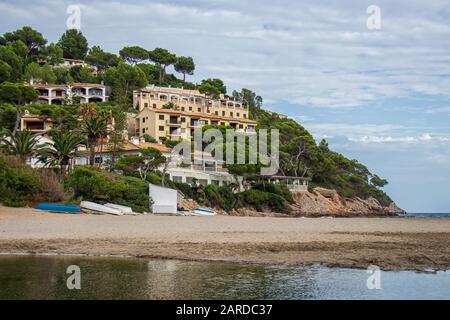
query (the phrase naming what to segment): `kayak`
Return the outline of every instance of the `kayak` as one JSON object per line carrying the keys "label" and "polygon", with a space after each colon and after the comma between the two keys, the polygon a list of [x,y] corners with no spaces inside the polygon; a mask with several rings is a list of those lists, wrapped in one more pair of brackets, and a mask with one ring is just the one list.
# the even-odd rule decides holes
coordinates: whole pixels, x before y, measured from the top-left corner
{"label": "kayak", "polygon": [[99,204],[92,202],[86,201],[82,201],[80,205],[80,206],[84,211],[84,209],[90,212],[92,212],[104,214],[109,214],[121,216],[123,213],[117,209],[112,208]]}
{"label": "kayak", "polygon": [[126,215],[134,215],[137,213],[134,213],[131,207],[125,206],[109,203],[108,203],[104,206],[111,208],[119,210],[121,212]]}
{"label": "kayak", "polygon": [[67,213],[76,214],[81,212],[81,210],[80,206],[72,205],[57,204],[47,203],[39,203],[36,207],[36,209],[55,213]]}

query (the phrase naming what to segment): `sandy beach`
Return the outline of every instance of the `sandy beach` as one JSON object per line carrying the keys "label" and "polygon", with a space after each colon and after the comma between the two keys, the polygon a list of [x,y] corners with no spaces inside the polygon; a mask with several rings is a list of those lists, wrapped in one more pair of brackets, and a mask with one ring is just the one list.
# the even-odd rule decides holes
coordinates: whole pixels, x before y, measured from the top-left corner
{"label": "sandy beach", "polygon": [[320,264],[331,266],[366,268],[370,265],[376,265],[386,270],[405,269],[423,270],[428,269],[450,269],[450,219],[379,218],[291,218],[218,216],[214,217],[181,217],[142,215],[138,216],[78,215],[52,214],[32,209],[0,207],[0,254],[62,254],[115,255],[141,257],[210,260],[272,264]]}

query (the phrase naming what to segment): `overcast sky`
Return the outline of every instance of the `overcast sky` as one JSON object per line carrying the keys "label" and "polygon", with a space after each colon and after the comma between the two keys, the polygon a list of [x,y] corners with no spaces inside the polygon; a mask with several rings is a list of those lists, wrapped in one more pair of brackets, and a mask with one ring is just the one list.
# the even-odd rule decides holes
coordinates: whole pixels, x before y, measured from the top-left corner
{"label": "overcast sky", "polygon": [[[372,1],[287,1],[188,0],[184,1],[116,1],[0,0],[0,33],[10,31],[27,24],[42,32],[50,42],[56,42],[66,28],[67,6],[75,4],[81,5],[81,29],[91,45],[97,44],[105,49],[116,53],[125,45],[137,45],[147,48],[164,47],[179,55],[193,56],[197,66],[196,74],[189,79],[195,82],[207,77],[222,77],[230,91],[244,87],[254,90],[264,98],[266,108],[292,116],[313,133],[317,140],[325,136],[332,148],[367,165],[372,171],[389,180],[386,190],[399,205],[409,211],[422,212],[450,212],[450,206],[450,29],[450,6],[448,1],[430,0]],[[366,9],[374,3],[381,8],[381,30],[369,30],[366,23],[368,16]]]}

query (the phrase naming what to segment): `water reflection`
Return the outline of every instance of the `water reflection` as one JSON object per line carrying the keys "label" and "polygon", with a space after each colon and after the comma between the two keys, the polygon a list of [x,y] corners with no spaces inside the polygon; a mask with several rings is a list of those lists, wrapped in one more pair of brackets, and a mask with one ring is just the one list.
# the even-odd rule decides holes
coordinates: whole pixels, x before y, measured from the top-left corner
{"label": "water reflection", "polygon": [[[439,272],[435,274],[421,274],[409,271],[382,273],[382,290],[369,290],[366,286],[367,275],[365,270],[326,268],[317,266],[309,267],[244,265],[228,263],[133,259],[70,257],[0,257],[0,299],[429,299],[448,299],[450,295],[450,272]],[[66,286],[67,275],[66,268],[71,265],[78,265],[81,269],[81,290],[68,290]]]}

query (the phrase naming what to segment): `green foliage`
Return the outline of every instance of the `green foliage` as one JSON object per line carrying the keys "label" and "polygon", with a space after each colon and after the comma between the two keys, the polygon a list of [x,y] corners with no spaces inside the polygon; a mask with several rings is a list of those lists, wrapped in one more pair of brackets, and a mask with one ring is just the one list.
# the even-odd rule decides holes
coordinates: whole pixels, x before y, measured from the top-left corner
{"label": "green foliage", "polygon": [[47,41],[40,32],[37,31],[28,26],[24,26],[23,28],[12,32],[6,32],[3,36],[6,42],[13,42],[20,41],[26,46],[27,50],[25,54],[28,59],[28,57],[36,59],[40,52],[44,47],[46,45]]}
{"label": "green foliage", "polygon": [[87,55],[85,60],[92,65],[97,67],[99,71],[103,72],[107,70],[108,68],[117,66],[119,64],[120,60],[118,56],[112,53],[106,52],[102,50],[99,46],[93,46],[90,50],[88,55]]}
{"label": "green foliage", "polygon": [[3,130],[11,131],[14,129],[14,125],[16,120],[17,110],[13,105],[9,104],[1,104],[0,107],[0,131]]}
{"label": "green foliage", "polygon": [[177,62],[177,58],[175,54],[170,53],[167,49],[161,48],[157,48],[152,51],[149,51],[149,59],[154,62],[158,66],[160,70],[159,77],[159,81],[162,82],[164,81],[166,68],[171,65]]}
{"label": "green foliage", "polygon": [[157,143],[157,140],[155,138],[148,134],[144,134],[143,137],[145,141],[145,142],[150,143]]}
{"label": "green foliage", "polygon": [[149,52],[146,50],[138,46],[132,46],[130,47],[124,47],[124,48],[120,50],[119,54],[122,59],[126,62],[129,63],[134,64],[134,65],[138,63],[149,59]]}
{"label": "green foliage", "polygon": [[107,85],[111,86],[112,90],[112,96],[113,100],[123,106],[127,106],[131,105],[132,95],[133,90],[137,90],[142,88],[146,86],[148,82],[145,74],[140,68],[135,66],[131,66],[122,62],[116,67],[112,67],[107,70],[104,75],[105,80]]}
{"label": "green foliage", "polygon": [[37,153],[39,148],[38,143],[37,136],[33,135],[30,131],[25,130],[23,131],[18,131],[14,133],[10,133],[0,141],[1,148],[6,154],[11,155],[18,156],[18,157],[22,163],[25,163],[27,157],[33,156]]}
{"label": "green foliage", "polygon": [[98,83],[100,82],[98,78],[92,74],[92,70],[90,68],[78,65],[71,68],[70,69],[70,76],[73,80],[73,82],[84,83]]}
{"label": "green foliage", "polygon": [[95,201],[103,203],[109,202],[132,207],[135,212],[149,212],[148,183],[137,178],[124,176],[106,172],[100,169],[88,166],[77,166],[69,175],[64,185],[74,192],[75,197],[81,198],[82,200]]}
{"label": "green foliage", "polygon": [[35,202],[44,201],[52,202],[64,200],[65,195],[63,189],[56,176],[52,171],[44,169],[32,169],[30,166],[23,164],[14,157],[0,155],[0,201],[3,205],[15,207],[20,207],[30,205]]}
{"label": "green foliage", "polygon": [[195,66],[194,62],[192,58],[192,57],[179,56],[174,66],[175,70],[180,73],[183,74],[183,81],[185,81],[186,77],[186,75],[192,75],[194,74]]}
{"label": "green foliage", "polygon": [[58,46],[62,47],[64,58],[73,59],[84,59],[88,51],[88,44],[87,40],[82,33],[82,32],[75,29],[69,29],[62,35],[58,42]]}
{"label": "green foliage", "polygon": [[50,65],[55,65],[59,64],[63,62],[63,55],[64,53],[62,48],[56,44],[52,43],[51,44],[44,48],[42,53],[45,58],[45,61]]}
{"label": "green foliage", "polygon": [[222,80],[215,78],[213,79],[209,79],[203,80],[198,88],[199,91],[204,94],[210,97],[210,98],[217,99],[219,98],[220,94],[226,94],[227,89],[226,88]]}

